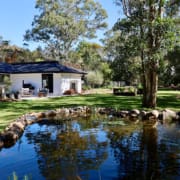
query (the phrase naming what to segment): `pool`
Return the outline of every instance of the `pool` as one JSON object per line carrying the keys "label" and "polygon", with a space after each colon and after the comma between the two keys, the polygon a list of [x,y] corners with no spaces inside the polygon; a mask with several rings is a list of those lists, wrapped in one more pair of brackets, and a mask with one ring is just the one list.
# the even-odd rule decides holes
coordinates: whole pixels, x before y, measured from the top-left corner
{"label": "pool", "polygon": [[13,171],[21,180],[26,175],[30,179],[45,180],[43,179],[54,180],[60,179],[65,180],[106,180],[145,179],[172,180],[180,179],[180,125],[177,123],[158,123],[155,129],[153,123],[145,122],[136,123],[126,120],[94,115],[87,118],[74,118],[70,120],[64,121],[59,120],[56,124],[47,123],[34,124],[27,127],[22,136],[13,147],[7,148],[3,148],[0,152],[0,164],[1,180],[5,180],[12,175]]}

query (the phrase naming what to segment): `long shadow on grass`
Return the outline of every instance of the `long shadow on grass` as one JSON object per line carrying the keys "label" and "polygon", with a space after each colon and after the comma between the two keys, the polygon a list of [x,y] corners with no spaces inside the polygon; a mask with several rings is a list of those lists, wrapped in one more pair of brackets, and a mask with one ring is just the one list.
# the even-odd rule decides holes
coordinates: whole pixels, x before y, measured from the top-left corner
{"label": "long shadow on grass", "polygon": [[141,99],[139,96],[133,97],[123,96],[105,95],[95,94],[97,95],[93,95],[73,96],[68,96],[64,97],[54,98],[47,100],[26,101],[15,102],[9,103],[2,103],[0,104],[0,108],[5,109],[9,110],[7,111],[17,112],[21,113],[31,111],[42,111],[50,109],[54,109],[58,108],[76,106],[90,106],[107,107],[111,107],[120,109],[124,109],[141,108]]}
{"label": "long shadow on grass", "polygon": [[162,96],[158,97],[157,101],[158,107],[161,107],[162,109],[167,108],[171,108],[176,110],[180,110],[180,98],[179,100],[176,96],[170,95],[169,96],[165,95],[167,96]]}

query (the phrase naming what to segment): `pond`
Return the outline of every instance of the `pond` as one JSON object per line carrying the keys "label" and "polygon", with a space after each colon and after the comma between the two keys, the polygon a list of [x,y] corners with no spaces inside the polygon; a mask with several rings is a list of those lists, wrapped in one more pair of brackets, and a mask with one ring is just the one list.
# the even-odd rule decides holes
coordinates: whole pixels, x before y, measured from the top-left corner
{"label": "pond", "polygon": [[77,118],[67,121],[60,121],[55,124],[34,124],[27,127],[23,135],[14,146],[6,149],[4,147],[0,152],[0,164],[1,180],[6,180],[14,171],[20,180],[26,175],[31,179],[45,180],[43,179],[54,180],[110,180],[142,179],[173,180],[180,179],[180,125],[176,123],[172,123],[158,124],[155,129],[151,123],[137,123],[114,119],[110,117],[100,116],[94,116],[87,118]]}

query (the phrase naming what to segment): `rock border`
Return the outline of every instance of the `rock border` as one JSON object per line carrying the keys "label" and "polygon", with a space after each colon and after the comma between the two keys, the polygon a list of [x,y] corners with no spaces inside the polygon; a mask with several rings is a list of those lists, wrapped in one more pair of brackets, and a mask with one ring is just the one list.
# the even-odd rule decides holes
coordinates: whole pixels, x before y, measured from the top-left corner
{"label": "rock border", "polygon": [[[27,126],[36,123],[41,123],[41,122],[45,123],[52,122],[50,123],[55,123],[54,118],[57,117],[61,118],[66,120],[71,119],[74,117],[86,117],[91,115],[92,111],[93,108],[88,107],[86,106],[82,106],[84,107],[65,108],[61,108],[54,110],[48,110],[44,112],[36,112],[23,115],[7,126],[4,131],[0,133],[0,150],[3,148],[7,148],[13,146],[16,142],[22,135],[24,131]],[[137,119],[145,121],[146,120],[161,120],[163,121],[167,119],[176,120],[180,120],[180,112],[176,112],[168,109],[162,110],[164,111],[153,110],[148,112],[143,110],[141,111],[137,109],[129,110],[116,110],[113,108],[97,108],[93,111],[96,113],[108,115],[112,117],[127,118],[131,120],[137,120]]]}

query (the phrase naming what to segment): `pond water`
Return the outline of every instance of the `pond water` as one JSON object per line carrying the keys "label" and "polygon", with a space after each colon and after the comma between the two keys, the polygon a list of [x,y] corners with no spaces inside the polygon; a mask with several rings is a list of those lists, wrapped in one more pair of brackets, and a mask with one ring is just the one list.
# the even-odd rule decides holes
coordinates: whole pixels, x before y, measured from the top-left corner
{"label": "pond water", "polygon": [[173,180],[180,179],[180,125],[175,123],[158,124],[154,129],[150,123],[141,123],[135,124],[134,122],[122,121],[100,116],[97,117],[93,116],[90,118],[82,118],[60,122],[55,125],[49,124],[34,124],[27,127],[22,137],[13,147],[0,150],[0,180],[6,180],[14,171],[21,180],[26,174],[30,179],[45,180],[43,179],[54,180],[121,180],[141,179]]}

